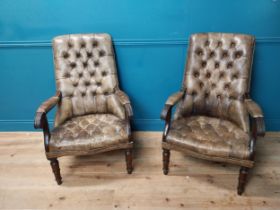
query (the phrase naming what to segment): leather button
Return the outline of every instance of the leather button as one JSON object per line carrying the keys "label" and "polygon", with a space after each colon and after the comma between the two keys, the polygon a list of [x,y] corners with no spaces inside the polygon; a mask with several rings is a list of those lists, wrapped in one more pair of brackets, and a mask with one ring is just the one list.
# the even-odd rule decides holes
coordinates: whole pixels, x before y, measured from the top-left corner
{"label": "leather button", "polygon": [[83,40],[80,44],[81,49],[82,48],[85,48],[86,46],[86,44]]}
{"label": "leather button", "polygon": [[82,92],[81,95],[83,97],[87,94],[84,92]]}
{"label": "leather button", "polygon": [[219,68],[219,62],[215,62],[215,68]]}
{"label": "leather button", "polygon": [[217,86],[216,85],[215,83],[212,83],[211,86],[213,89]]}
{"label": "leather button", "polygon": [[83,73],[81,72],[78,74],[79,78],[83,77]]}
{"label": "leather button", "polygon": [[94,76],[95,75],[95,71],[91,71],[93,72],[90,72],[90,76]]}
{"label": "leather button", "polygon": [[96,94],[97,93],[93,91],[92,90],[91,95],[95,96]]}
{"label": "leather button", "polygon": [[227,51],[223,51],[222,56],[222,58],[224,58],[228,57],[228,52]]}
{"label": "leather button", "polygon": [[193,75],[195,78],[199,77],[199,72],[197,71],[195,71]]}
{"label": "leather button", "polygon": [[87,52],[87,57],[89,58],[93,57],[93,53],[91,52]]}
{"label": "leather button", "polygon": [[92,47],[97,47],[98,45],[98,43],[95,39],[92,43]]}
{"label": "leather button", "polygon": [[209,72],[207,72],[206,75],[207,78],[210,78],[211,77],[211,73]]}
{"label": "leather button", "polygon": [[220,41],[217,42],[217,47],[221,47],[222,46],[222,42]]}
{"label": "leather button", "polygon": [[94,64],[95,68],[96,67],[100,65],[99,61],[95,61]]}
{"label": "leather button", "polygon": [[233,63],[232,62],[228,62],[230,63],[227,63],[227,68],[229,69],[233,67]]}
{"label": "leather button", "polygon": [[211,58],[215,57],[215,52],[213,51],[212,50],[209,54],[209,58]]}
{"label": "leather button", "polygon": [[101,57],[105,56],[105,51],[104,50],[100,50],[99,53],[100,58]]}
{"label": "leather button", "polygon": [[197,48],[196,53],[198,56],[202,56],[203,54],[203,53],[202,49],[198,49]]}
{"label": "leather button", "polygon": [[210,43],[208,39],[207,42],[206,40],[204,44],[206,47],[210,45]]}
{"label": "leather button", "polygon": [[72,62],[71,64],[70,62],[70,67],[73,68],[77,67],[76,66],[76,63]]}
{"label": "leather button", "polygon": [[90,84],[90,82],[89,81],[85,81],[84,84],[85,86],[89,86]]}
{"label": "leather button", "polygon": [[228,83],[224,85],[224,89],[228,89],[230,86]]}
{"label": "leather button", "polygon": [[200,88],[203,88],[204,85],[203,82],[200,82],[199,84]]}
{"label": "leather button", "polygon": [[106,76],[107,74],[106,70],[105,72],[104,70],[102,73],[102,76]]}
{"label": "leather button", "polygon": [[83,62],[83,66],[85,69],[88,65],[88,63],[87,62]]}
{"label": "leather button", "polygon": [[101,86],[101,82],[96,82],[97,87],[98,86]]}
{"label": "leather button", "polygon": [[63,54],[63,58],[66,59],[69,57],[69,53],[68,52],[64,52]]}
{"label": "leather button", "polygon": [[243,51],[239,51],[235,52],[235,58],[237,59],[241,57],[243,53],[241,52]]}
{"label": "leather button", "polygon": [[236,44],[235,42],[231,42],[230,47],[233,48],[237,45]]}
{"label": "leather button", "polygon": [[222,71],[219,76],[220,79],[224,77],[224,73]]}
{"label": "leather button", "polygon": [[206,97],[204,98],[208,98],[209,97],[209,93],[207,91],[204,96]]}
{"label": "leather button", "polygon": [[220,99],[221,99],[221,94],[217,94],[217,98]]}
{"label": "leather button", "polygon": [[78,85],[78,82],[74,82],[73,85],[75,87],[79,86]]}
{"label": "leather button", "polygon": [[81,53],[79,52],[76,53],[76,58],[80,58],[81,57]]}
{"label": "leather button", "polygon": [[202,61],[201,64],[202,67],[204,68],[207,64],[207,62],[206,61]]}
{"label": "leather button", "polygon": [[232,75],[232,79],[238,79],[238,74],[237,73]]}
{"label": "leather button", "polygon": [[69,49],[73,47],[73,44],[70,42],[68,42],[67,45]]}

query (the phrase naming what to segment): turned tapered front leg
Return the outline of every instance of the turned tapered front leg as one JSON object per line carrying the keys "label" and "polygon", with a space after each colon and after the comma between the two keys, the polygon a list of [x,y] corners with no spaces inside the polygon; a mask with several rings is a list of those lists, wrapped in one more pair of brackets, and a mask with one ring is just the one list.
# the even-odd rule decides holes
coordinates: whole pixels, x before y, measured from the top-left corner
{"label": "turned tapered front leg", "polygon": [[54,173],[57,184],[60,185],[62,184],[62,178],[60,172],[59,163],[57,159],[55,158],[50,158],[52,159],[48,159],[50,160],[50,164],[52,168],[53,173]]}
{"label": "turned tapered front leg", "polygon": [[130,174],[131,174],[133,170],[132,161],[132,157],[133,159],[132,154],[132,149],[127,149],[125,152],[126,161],[127,173]]}
{"label": "turned tapered front leg", "polygon": [[163,150],[163,172],[166,176],[168,174],[169,170],[169,164],[170,154],[170,150],[164,149]]}
{"label": "turned tapered front leg", "polygon": [[247,182],[248,172],[249,172],[249,168],[243,167],[242,168],[241,166],[239,175],[238,186],[237,191],[238,195],[242,195],[245,189],[245,186]]}

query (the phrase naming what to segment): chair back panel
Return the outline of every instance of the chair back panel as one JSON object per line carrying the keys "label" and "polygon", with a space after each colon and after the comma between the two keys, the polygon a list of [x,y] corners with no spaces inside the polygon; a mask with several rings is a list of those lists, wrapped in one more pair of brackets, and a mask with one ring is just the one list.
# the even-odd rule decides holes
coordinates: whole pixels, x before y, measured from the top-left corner
{"label": "chair back panel", "polygon": [[207,115],[230,120],[240,126],[243,130],[248,131],[248,115],[244,103],[244,99],[249,92],[254,45],[255,41],[253,36],[238,34],[214,33],[202,33],[200,34],[195,34],[190,37],[187,62],[184,75],[183,88],[186,92],[185,97],[179,104],[175,114],[175,118],[183,117],[190,114]]}
{"label": "chair back panel", "polygon": [[125,112],[114,92],[118,89],[118,81],[113,48],[110,35],[106,34],[75,34],[71,35],[64,35],[53,38],[53,51],[55,67],[56,82],[57,90],[61,91],[62,95],[62,99],[59,104],[58,107],[55,120],[55,126],[58,126],[66,120],[72,117],[88,114],[101,113],[108,113],[113,114],[121,118],[125,118]]}

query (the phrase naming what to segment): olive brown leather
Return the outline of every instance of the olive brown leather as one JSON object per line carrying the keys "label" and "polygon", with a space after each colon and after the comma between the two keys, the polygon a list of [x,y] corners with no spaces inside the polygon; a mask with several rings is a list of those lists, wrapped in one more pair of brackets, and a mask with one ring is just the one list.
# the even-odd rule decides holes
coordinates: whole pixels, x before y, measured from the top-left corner
{"label": "olive brown leather", "polygon": [[[58,157],[65,155],[71,155],[90,154],[98,152],[121,148],[131,148],[132,144],[129,118],[132,116],[132,110],[128,96],[120,90],[117,75],[114,52],[110,35],[106,34],[73,34],[60,36],[53,38],[53,53],[54,57],[57,94],[42,104],[37,111],[37,113],[47,113],[53,106],[57,105],[57,110],[54,125],[54,129],[50,132],[50,136],[46,152],[48,158]],[[37,119],[37,125],[40,125],[40,116]]]}
{"label": "olive brown leather", "polygon": [[177,103],[177,106],[173,120],[167,128],[164,137],[163,148],[191,151],[191,153],[201,155],[206,159],[218,159],[221,161],[252,167],[253,163],[251,159],[251,146],[250,141],[252,137],[250,130],[249,115],[253,118],[259,117],[262,118],[263,114],[260,107],[249,98],[251,71],[255,41],[254,36],[239,34],[213,33],[201,33],[190,36],[187,60],[182,87],[181,91],[169,97],[166,103],[166,107],[162,113],[162,118],[166,120],[169,109]]}

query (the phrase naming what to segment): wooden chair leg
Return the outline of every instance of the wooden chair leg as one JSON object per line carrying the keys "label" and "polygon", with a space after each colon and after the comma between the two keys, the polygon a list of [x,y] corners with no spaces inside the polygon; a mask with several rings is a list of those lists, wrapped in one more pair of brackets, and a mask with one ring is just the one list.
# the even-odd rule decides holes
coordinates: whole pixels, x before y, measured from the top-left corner
{"label": "wooden chair leg", "polygon": [[238,195],[242,195],[245,189],[245,186],[247,182],[248,172],[249,172],[249,168],[243,167],[240,168],[239,179],[237,191]]}
{"label": "wooden chair leg", "polygon": [[170,151],[171,150],[163,149],[163,171],[164,175],[167,175],[169,171],[169,165],[170,155]]}
{"label": "wooden chair leg", "polygon": [[128,149],[125,151],[126,163],[127,173],[130,174],[131,174],[133,170],[132,161],[132,157],[133,159],[132,154],[132,149]]}
{"label": "wooden chair leg", "polygon": [[50,158],[52,159],[48,159],[50,160],[50,164],[52,168],[53,173],[54,173],[57,184],[60,185],[62,184],[62,178],[60,172],[59,163],[57,159],[58,158]]}

